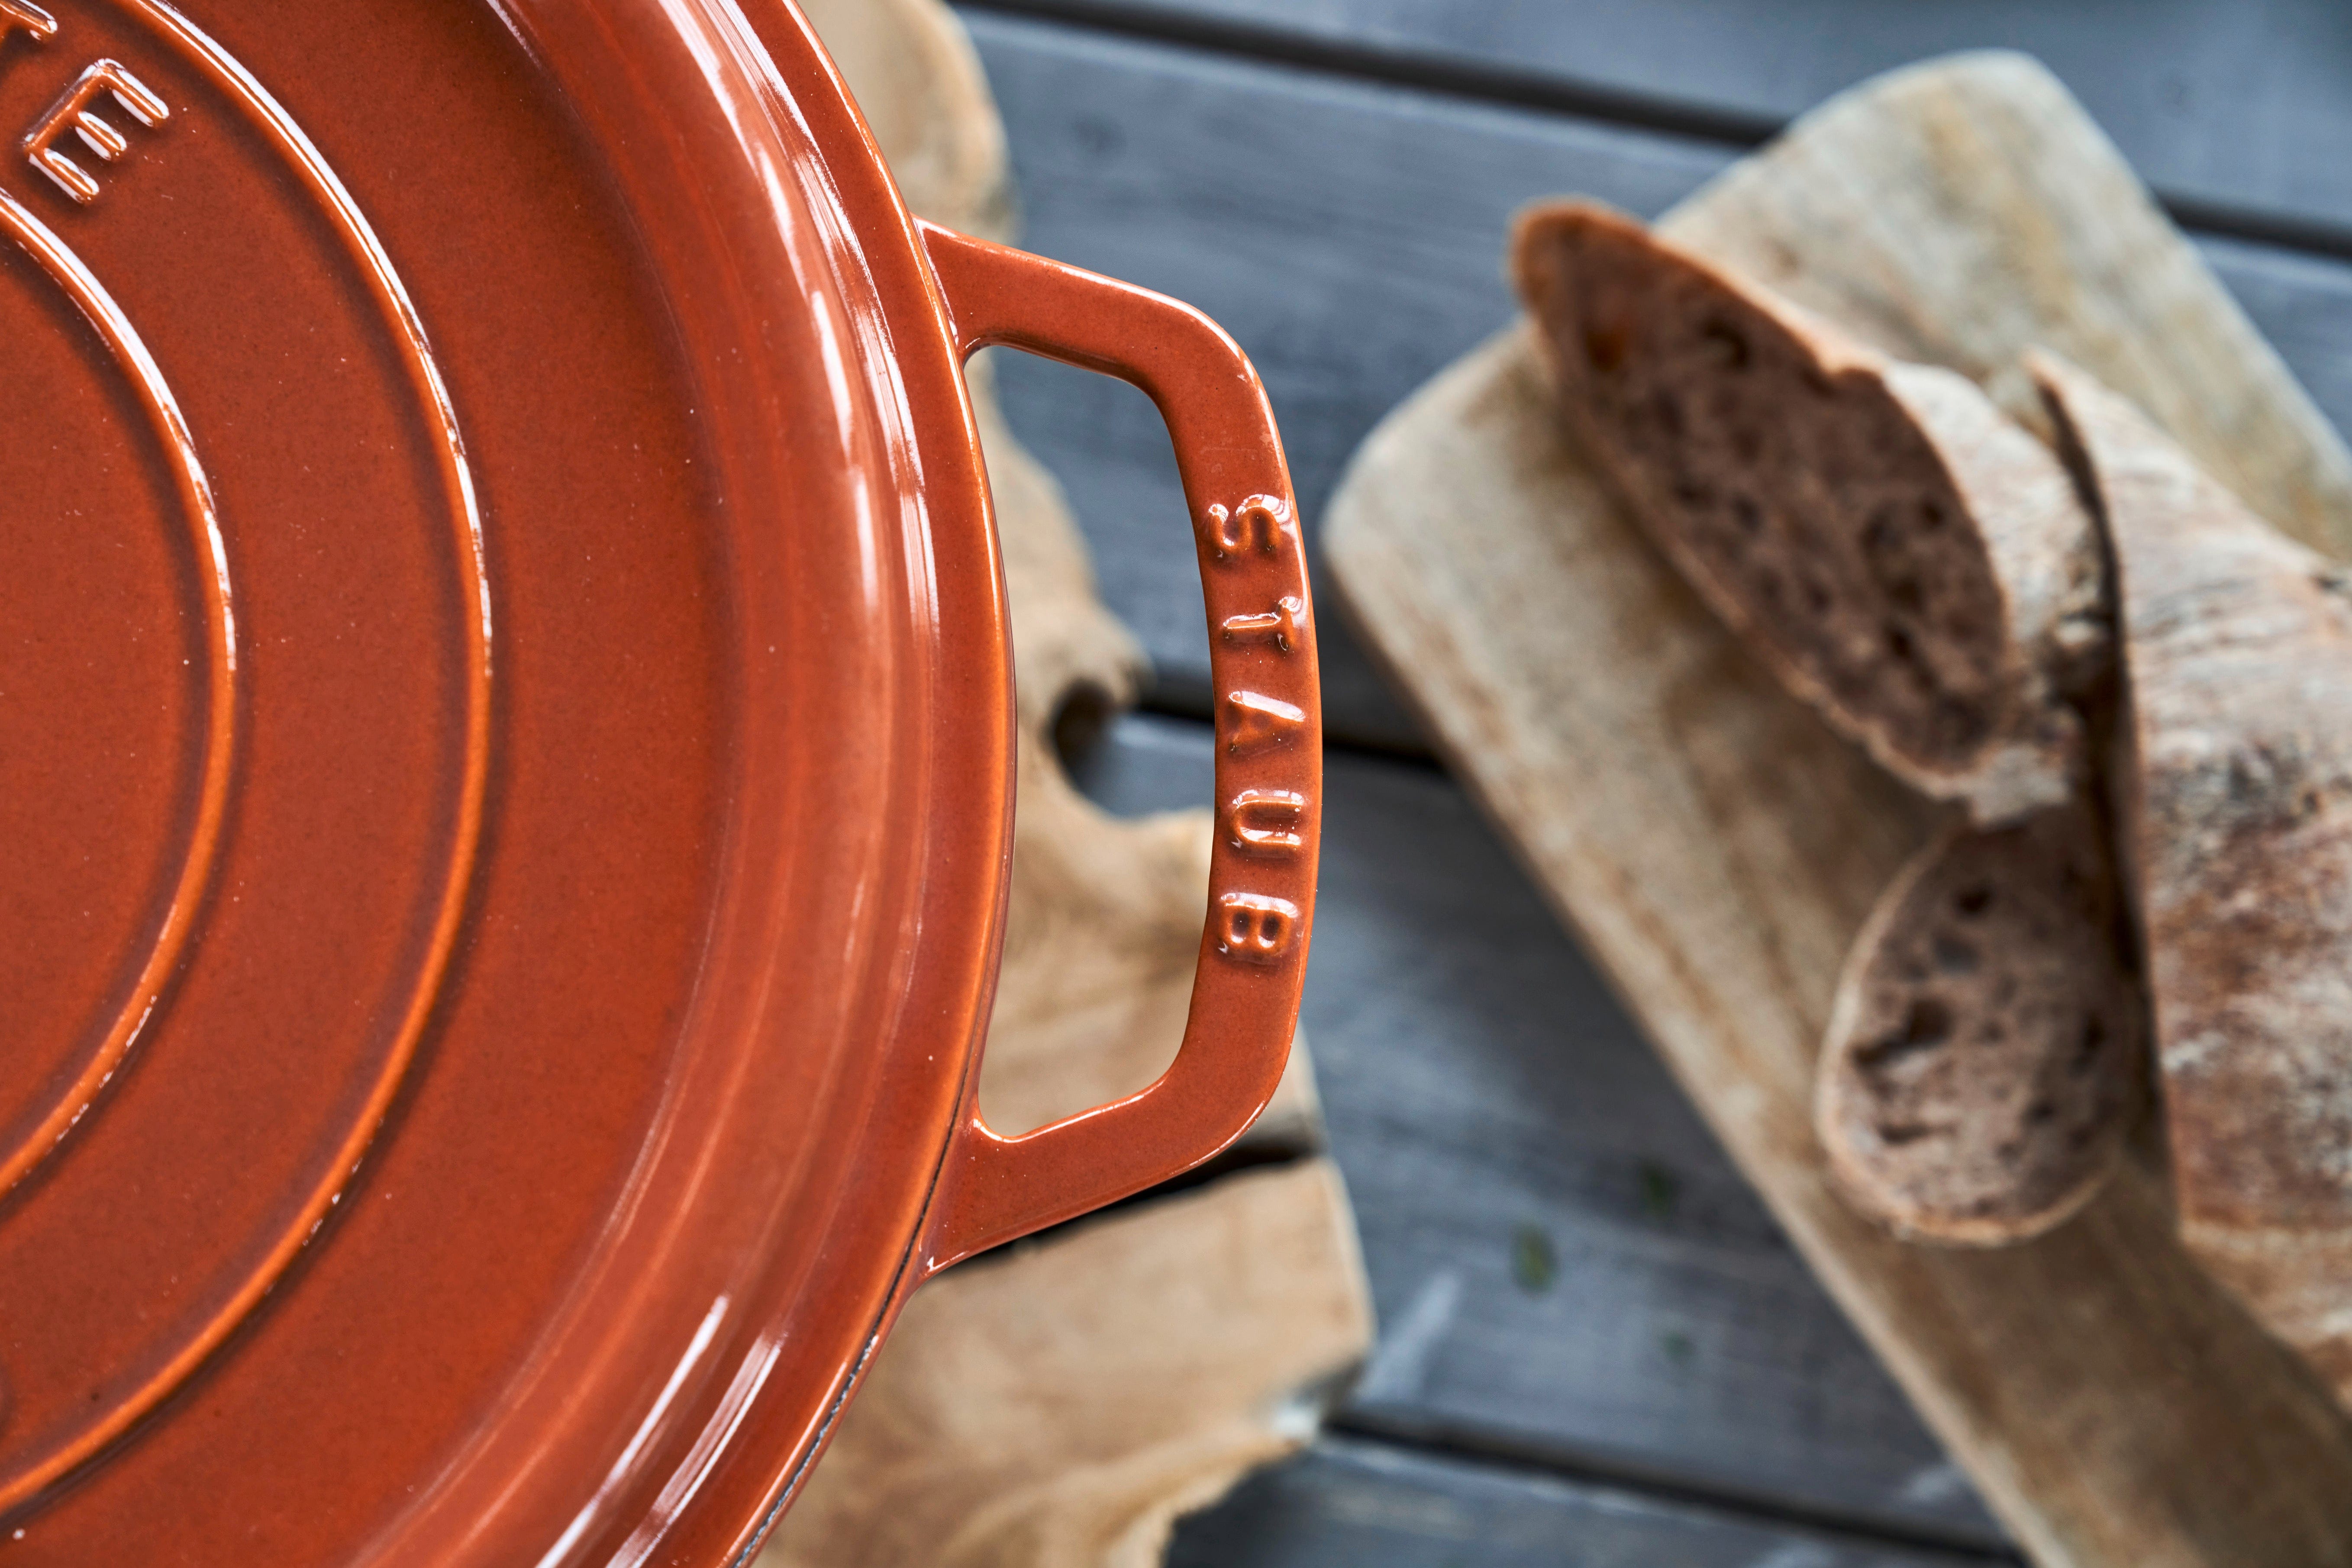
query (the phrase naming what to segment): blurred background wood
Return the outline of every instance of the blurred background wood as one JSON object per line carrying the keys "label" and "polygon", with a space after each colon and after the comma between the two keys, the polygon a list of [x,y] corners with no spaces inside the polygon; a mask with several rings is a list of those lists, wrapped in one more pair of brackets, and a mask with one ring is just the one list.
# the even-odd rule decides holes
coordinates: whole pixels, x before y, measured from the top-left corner
{"label": "blurred background wood", "polygon": [[[2328,0],[2126,0],[2063,7],[1982,0],[1565,0],[1511,5],[1460,0],[962,0],[965,16],[1003,112],[1029,247],[1192,300],[1232,331],[1267,377],[1311,538],[1347,458],[1384,412],[1517,313],[1497,263],[1509,215],[1525,201],[1574,190],[1654,218],[1799,112],[1867,73],[1947,50],[2006,43],[2042,54],[2173,205],[2198,250],[2339,429],[2352,415],[2352,172],[2337,171],[2346,204],[2279,211],[2334,156],[2327,140],[2255,169],[2311,105],[2352,116],[2352,26]],[[1005,366],[1006,407],[1017,433],[1064,483],[1092,546],[1105,601],[1136,634],[1153,663],[1153,708],[1204,716],[1206,670],[1190,543],[1160,524],[1181,501],[1156,416],[1126,389],[1018,362]],[[1413,752],[1427,744],[1369,666],[1327,637],[1327,706],[1339,740]],[[2163,167],[2202,170],[2195,189],[2272,190],[2259,220],[2182,202],[2161,176]],[[1702,111],[1728,81],[1760,107],[1738,110],[1737,136]],[[1464,74],[1464,55],[1517,75]],[[2189,107],[2164,108],[2179,82]],[[1592,79],[1593,94],[1555,89]]]}
{"label": "blurred background wood", "polygon": [[[1332,504],[1325,547],[1355,618],[1413,694],[1447,753],[1492,809],[1801,1250],[2039,1563],[2094,1566],[2352,1563],[2352,1422],[2181,1251],[2159,1179],[2130,1169],[2075,1219],[2028,1245],[1980,1251],[1904,1246],[1837,1200],[1810,1123],[1813,1064],[1842,959],[1875,896],[1927,834],[1932,814],[1783,691],[1696,601],[1568,442],[1523,329],[1449,370],[1373,433]],[[2087,354],[2307,536],[2343,537],[2347,464],[2324,423],[2052,77],[2021,57],[1987,53],[1891,74],[1830,103],[1666,216],[1659,228],[1714,258],[1759,267],[1833,322],[1997,382],[2030,342]]]}
{"label": "blurred background wood", "polygon": [[[1171,1558],[1187,1564],[1706,1563],[1947,1563],[2008,1560],[2015,1551],[1821,1288],[1465,791],[1431,761],[1427,740],[1328,613],[1323,631],[1332,744],[1319,928],[1306,1003],[1333,1155],[1348,1177],[1383,1331],[1369,1374],[1314,1447],[1179,1526]],[[1958,47],[2021,47],[2048,60],[2148,180],[2210,267],[2337,427],[2352,419],[2352,173],[2328,125],[2352,113],[2352,33],[2329,0],[2097,0],[2068,7],[1996,0],[957,0],[1001,108],[1027,247],[1143,282],[1209,309],[1253,354],[1280,416],[1310,534],[1348,458],[1383,414],[1517,313],[1497,264],[1509,213],[1529,198],[1580,190],[1654,217],[1810,106],[1868,73]],[[1150,658],[1140,710],[1068,747],[1083,791],[1118,814],[1145,814],[1210,798],[1202,610],[1171,457],[1156,413],[1124,385],[1013,356],[996,377],[1009,426],[1063,484],[1092,555],[1101,597]]]}

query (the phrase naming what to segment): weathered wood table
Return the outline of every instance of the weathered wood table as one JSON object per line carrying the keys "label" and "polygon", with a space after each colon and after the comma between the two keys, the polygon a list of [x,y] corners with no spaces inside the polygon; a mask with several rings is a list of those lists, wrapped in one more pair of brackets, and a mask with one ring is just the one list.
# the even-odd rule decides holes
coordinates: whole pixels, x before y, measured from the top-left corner
{"label": "weathered wood table", "polygon": [[[1200,1568],[1546,1563],[1850,1568],[2011,1560],[2001,1533],[1830,1305],[1570,942],[1327,607],[1323,638],[1331,744],[1321,920],[1306,1005],[1335,1151],[1352,1189],[1382,1326],[1374,1362],[1314,1448],[1182,1526],[1172,1561]],[[2053,66],[2151,182],[2331,417],[2352,424],[2352,48],[2330,0],[2179,0],[2155,6],[1773,0],[984,0],[962,5],[1007,121],[1028,247],[1167,290],[1214,313],[1254,356],[1273,392],[1310,533],[1349,453],[1387,408],[1512,316],[1498,258],[1507,215],[1528,198],[1572,189],[1655,214],[1800,110],[1871,71],[1961,47],[2020,47]],[[1199,591],[1166,437],[1147,401],[1120,384],[1012,355],[998,368],[1011,422],[1066,484],[1096,553],[1105,599],[1145,641],[1159,672],[1149,703],[1071,759],[1089,794],[1124,812],[1209,799],[1208,689]]]}

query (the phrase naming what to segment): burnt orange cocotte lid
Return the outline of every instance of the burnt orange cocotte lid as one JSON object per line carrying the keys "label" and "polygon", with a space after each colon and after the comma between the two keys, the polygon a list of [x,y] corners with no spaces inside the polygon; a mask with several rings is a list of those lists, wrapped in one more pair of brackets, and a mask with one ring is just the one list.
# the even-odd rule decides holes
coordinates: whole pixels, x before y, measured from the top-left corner
{"label": "burnt orange cocotte lid", "polygon": [[[1174,301],[910,220],[822,50],[782,0],[0,0],[0,1563],[725,1564],[746,1554],[806,1468],[906,1293],[955,1258],[1134,1191],[1212,1154],[1255,1115],[1281,1072],[1306,963],[1320,782],[1311,610],[1286,471],[1258,383],[1229,339]],[[1012,814],[1012,689],[1000,569],[960,363],[998,342],[1134,380],[1169,416],[1204,573],[1219,701],[1219,825],[1192,1019],[1176,1065],[1141,1095],[1015,1140],[983,1126],[972,1093],[999,946]]]}

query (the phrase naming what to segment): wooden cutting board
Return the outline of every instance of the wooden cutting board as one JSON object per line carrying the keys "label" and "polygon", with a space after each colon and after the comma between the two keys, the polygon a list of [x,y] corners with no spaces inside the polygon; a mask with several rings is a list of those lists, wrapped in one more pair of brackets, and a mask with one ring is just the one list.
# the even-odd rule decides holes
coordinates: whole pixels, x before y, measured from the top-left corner
{"label": "wooden cutting board", "polygon": [[[2031,1245],[1983,1253],[1901,1246],[1848,1212],[1829,1189],[1808,1116],[1812,1065],[1842,956],[1874,898],[1937,819],[1777,687],[1619,513],[1562,434],[1522,323],[1443,374],[1372,433],[1331,507],[1323,539],[1336,584],[1363,632],[1811,1263],[2034,1559],[2044,1565],[2352,1564],[2352,1426],[2305,1371],[2193,1268],[2174,1238],[2161,1175],[2136,1164],[2076,1220]],[[2035,418],[2014,361],[2029,343],[2048,343],[2134,396],[2262,512],[2323,550],[2352,549],[2352,462],[2325,421],[2079,106],[2032,60],[1994,54],[1962,56],[1882,77],[1831,102],[1675,210],[1661,227],[1896,353],[1969,373],[2021,417]]]}

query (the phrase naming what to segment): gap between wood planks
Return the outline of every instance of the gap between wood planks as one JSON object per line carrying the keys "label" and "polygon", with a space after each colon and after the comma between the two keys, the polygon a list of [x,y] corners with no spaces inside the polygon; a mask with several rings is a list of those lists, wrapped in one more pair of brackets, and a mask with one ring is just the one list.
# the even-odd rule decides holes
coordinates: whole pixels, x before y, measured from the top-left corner
{"label": "gap between wood planks", "polygon": [[[1670,108],[1629,98],[1564,90],[1557,84],[1472,69],[1421,68],[1405,58],[1298,41],[1269,29],[1202,27],[1164,21],[1147,12],[1141,23],[1119,24],[1134,7],[1110,7],[1114,22],[1105,26],[1106,7],[1065,0],[977,0],[965,9],[1070,25],[1070,29],[1220,53],[1251,62],[1301,68],[1334,78],[1394,85],[1488,104],[1501,104],[1693,139],[1735,149],[1759,144],[1778,130],[1778,121],[1682,115]],[[1338,1435],[1405,1454],[1467,1459],[1498,1470],[1612,1486],[1751,1523],[1813,1530],[1859,1545],[1931,1552],[1954,1563],[2016,1563],[2019,1559],[1926,1525],[1914,1527],[1726,1487],[1694,1482],[1678,1473],[1604,1461],[1567,1447],[1343,1409],[1330,1423]],[[1146,693],[1141,710],[1206,727],[1209,691],[1190,689],[1181,676]],[[1429,773],[1442,770],[1424,755],[1333,740],[1330,751]],[[1284,1158],[1282,1152],[1249,1154],[1250,1163]],[[1148,1202],[1167,1194],[1164,1187],[1131,1202]]]}
{"label": "gap between wood planks", "polygon": [[[1759,147],[1779,133],[1787,121],[1778,117],[1667,100],[1651,95],[1562,79],[1551,74],[1431,58],[1408,51],[1339,42],[1283,27],[1208,18],[1132,0],[950,0],[958,10],[1050,22],[1103,35],[1158,43],[1263,64],[1280,65],[1343,79],[1705,142],[1743,150]],[[2333,224],[2241,210],[2206,200],[2158,191],[2158,202],[2180,227],[2194,234],[2255,242],[2288,250],[2352,259],[2352,230]]]}
{"label": "gap between wood planks", "polygon": [[1343,1403],[1324,1424],[1331,1436],[1419,1457],[1471,1461],[1486,1470],[1611,1489],[1733,1520],[1834,1537],[1843,1543],[1937,1554],[1954,1564],[2015,1564],[2026,1568],[2022,1556],[1925,1528],[1904,1529],[1829,1510],[1810,1508],[1759,1494],[1703,1486],[1664,1471],[1591,1461],[1538,1445],[1514,1443],[1487,1433],[1457,1436],[1441,1426],[1402,1423],[1362,1414]]}
{"label": "gap between wood planks", "polygon": [[[1682,1470],[1591,1452],[1570,1440],[1555,1441],[1352,1405],[1343,1392],[1324,1426],[1333,1436],[1404,1456],[1475,1463],[1496,1474],[1612,1489],[1745,1525],[1811,1531],[1860,1549],[1885,1549],[1962,1565],[2021,1563],[2019,1557],[1963,1532],[1818,1502],[1807,1503],[1736,1484],[1696,1479]],[[1187,1175],[961,1266],[985,1268],[994,1259],[1245,1168],[1281,1164],[1315,1152],[1306,1146],[1251,1145],[1231,1151]],[[1070,773],[1084,787],[1090,773],[1085,761],[1092,747],[1113,745],[1107,722],[1074,722],[1059,734]],[[1334,745],[1333,750],[1370,757],[1376,764],[1425,776],[1444,772],[1433,760]],[[1213,741],[1211,726],[1194,718],[1162,718],[1163,724],[1194,736],[1204,751]]]}
{"label": "gap between wood planks", "polygon": [[[1567,82],[1543,73],[1429,58],[1394,48],[1335,42],[1286,26],[1208,19],[1147,0],[953,0],[966,13],[1034,21],[1084,36],[1161,45],[1240,63],[1293,68],[1339,82],[1396,87],[1460,102],[1525,109],[1537,114],[1643,134],[1665,135],[1731,153],[1759,146],[1785,123],[1776,117],[1678,105],[1654,97]],[[2189,198],[2164,200],[2174,220],[2196,234],[2268,247],[2285,256],[2352,258],[2352,232],[2273,215],[2250,216]],[[1162,668],[1139,696],[1139,712],[1200,721],[1213,719],[1213,695],[1196,669]],[[1424,738],[1341,725],[1328,739],[1330,752],[1433,764]],[[1327,598],[1326,620],[1339,613]]]}
{"label": "gap between wood planks", "polygon": [[[1813,1507],[1738,1488],[1710,1486],[1663,1468],[1618,1463],[1540,1442],[1517,1439],[1492,1431],[1458,1429],[1447,1423],[1402,1420],[1350,1405],[1349,1389],[1340,1389],[1321,1426],[1324,1435],[1400,1455],[1473,1463],[1490,1474],[1614,1489],[1735,1522],[1812,1533],[1856,1547],[1874,1547],[1948,1560],[1956,1568],[1994,1564],[2026,1568],[2022,1556],[1928,1527],[1905,1527],[1830,1508]],[[1236,1171],[1284,1164],[1313,1154],[1313,1150],[1259,1147],[1230,1152],[1178,1178],[1100,1209],[958,1264],[958,1269],[982,1268],[1104,1219],[1205,1184]]]}

